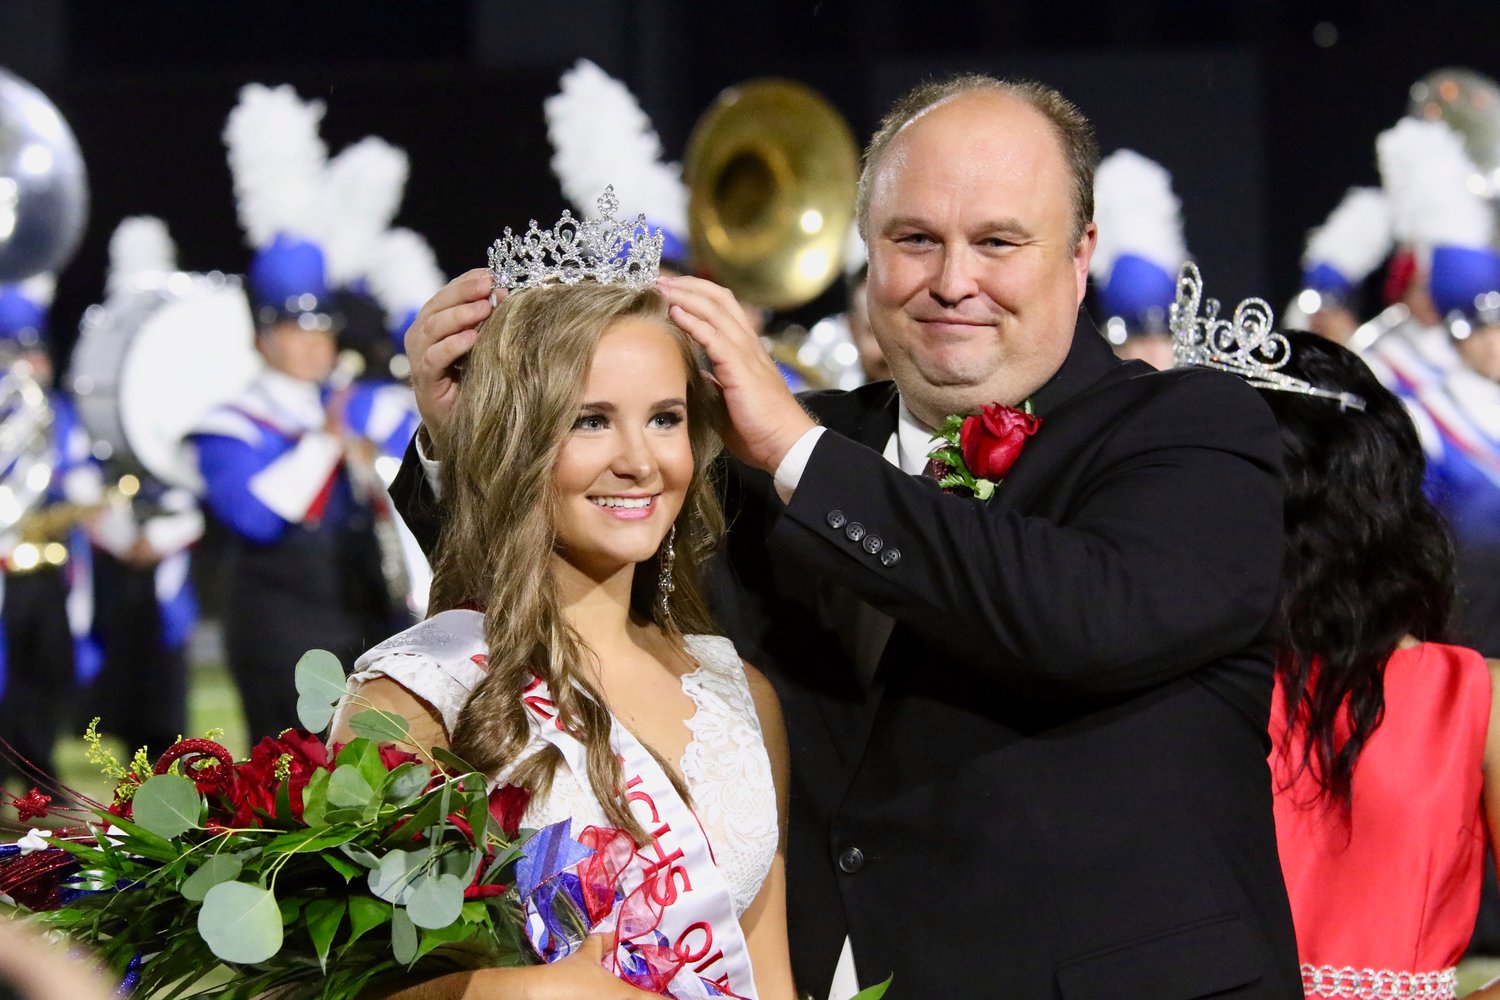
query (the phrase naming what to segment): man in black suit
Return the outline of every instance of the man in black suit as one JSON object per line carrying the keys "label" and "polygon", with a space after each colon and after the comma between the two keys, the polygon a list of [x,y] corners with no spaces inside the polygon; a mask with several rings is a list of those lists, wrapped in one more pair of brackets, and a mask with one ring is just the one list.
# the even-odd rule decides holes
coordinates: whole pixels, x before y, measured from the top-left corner
{"label": "man in black suit", "polygon": [[[896,382],[793,400],[727,291],[690,277],[663,281],[674,319],[703,345],[724,388],[734,463],[726,487],[732,523],[719,613],[742,653],[777,682],[792,744],[793,788],[788,877],[793,958],[800,987],[821,996],[895,975],[895,995],[1027,998],[1301,997],[1293,933],[1276,855],[1266,755],[1272,665],[1262,631],[1273,604],[1281,542],[1277,428],[1254,391],[1230,376],[1117,361],[1080,309],[1093,244],[1092,171],[1097,155],[1087,120],[1049,88],[968,77],[920,88],[896,106],[871,145],[861,185],[861,226],[870,250],[869,313]],[[990,500],[946,495],[920,475],[933,431],[947,415],[1030,400],[1043,424]],[[431,302],[408,337],[421,400],[437,416],[457,386],[447,368],[471,343],[481,283],[471,272]],[[408,460],[398,504],[420,516],[421,472]]]}

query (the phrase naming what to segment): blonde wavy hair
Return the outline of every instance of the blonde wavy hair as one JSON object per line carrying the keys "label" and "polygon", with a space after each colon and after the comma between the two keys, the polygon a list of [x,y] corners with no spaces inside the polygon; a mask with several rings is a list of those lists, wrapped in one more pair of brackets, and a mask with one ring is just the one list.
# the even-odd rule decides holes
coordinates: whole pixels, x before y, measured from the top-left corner
{"label": "blonde wavy hair", "polygon": [[477,769],[490,774],[514,763],[507,780],[545,796],[562,757],[551,745],[519,762],[532,733],[520,695],[534,674],[548,680],[563,725],[587,747],[588,779],[610,822],[643,843],[649,839],[622,799],[623,772],[610,744],[611,714],[588,675],[593,653],[562,615],[550,565],[555,543],[555,463],[578,414],[595,349],[604,332],[621,320],[639,318],[658,322],[677,339],[687,373],[687,419],[695,472],[676,522],[670,621],[662,617],[656,599],[661,553],[636,566],[630,612],[637,621],[653,621],[680,645],[683,634],[716,632],[699,579],[699,568],[717,544],[725,524],[710,473],[721,445],[711,421],[717,403],[690,338],[668,320],[667,305],[656,291],[584,283],[531,288],[510,294],[481,327],[462,376],[462,390],[441,441],[444,517],[429,613],[478,604],[483,610],[489,672],[470,695],[452,735],[452,750]]}

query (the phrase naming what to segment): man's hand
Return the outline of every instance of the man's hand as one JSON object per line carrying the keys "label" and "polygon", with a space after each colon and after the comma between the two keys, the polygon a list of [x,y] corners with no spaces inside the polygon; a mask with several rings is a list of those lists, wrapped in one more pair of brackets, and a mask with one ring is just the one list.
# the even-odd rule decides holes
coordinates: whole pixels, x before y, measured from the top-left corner
{"label": "man's hand", "polygon": [[492,274],[487,268],[475,268],[452,280],[423,305],[405,335],[406,352],[411,366],[413,388],[419,412],[433,442],[439,442],[460,389],[457,365],[472,347],[477,337],[477,328],[491,313]]}
{"label": "man's hand", "polygon": [[731,427],[721,428],[729,450],[743,462],[773,474],[790,447],[815,424],[796,400],[730,291],[703,279],[691,277],[660,278],[658,287],[670,306],[670,318],[703,347],[714,367],[714,377],[721,387]]}

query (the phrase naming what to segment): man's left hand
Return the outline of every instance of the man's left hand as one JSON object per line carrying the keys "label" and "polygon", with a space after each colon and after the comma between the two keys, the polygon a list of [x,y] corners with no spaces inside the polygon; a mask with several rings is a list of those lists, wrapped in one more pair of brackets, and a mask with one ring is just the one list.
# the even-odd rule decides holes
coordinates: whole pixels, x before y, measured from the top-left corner
{"label": "man's left hand", "polygon": [[801,436],[816,425],[799,404],[730,291],[707,280],[691,277],[662,277],[657,285],[670,307],[670,318],[702,346],[713,366],[713,376],[721,387],[731,427],[721,429],[729,450],[744,463],[774,474],[782,459]]}

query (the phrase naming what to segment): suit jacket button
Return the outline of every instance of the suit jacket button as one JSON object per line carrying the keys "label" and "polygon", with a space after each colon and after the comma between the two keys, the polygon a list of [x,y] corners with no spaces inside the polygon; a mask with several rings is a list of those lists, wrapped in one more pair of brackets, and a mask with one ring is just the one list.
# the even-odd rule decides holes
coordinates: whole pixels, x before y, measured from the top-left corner
{"label": "suit jacket button", "polygon": [[866,536],[866,528],[859,522],[849,522],[845,530],[846,537],[851,541],[858,542]]}
{"label": "suit jacket button", "polygon": [[872,533],[866,535],[862,542],[862,546],[866,552],[873,555],[879,552],[883,546],[883,539],[877,535]]}
{"label": "suit jacket button", "polygon": [[838,866],[843,873],[853,874],[859,871],[865,863],[865,859],[861,850],[855,847],[850,847],[841,852],[838,858]]}
{"label": "suit jacket button", "polygon": [[893,547],[885,550],[880,556],[880,562],[887,567],[892,567],[899,563],[902,554],[898,548]]}
{"label": "suit jacket button", "polygon": [[826,521],[830,528],[837,530],[845,525],[847,519],[842,511],[836,509],[831,511],[827,514]]}

